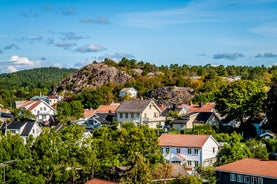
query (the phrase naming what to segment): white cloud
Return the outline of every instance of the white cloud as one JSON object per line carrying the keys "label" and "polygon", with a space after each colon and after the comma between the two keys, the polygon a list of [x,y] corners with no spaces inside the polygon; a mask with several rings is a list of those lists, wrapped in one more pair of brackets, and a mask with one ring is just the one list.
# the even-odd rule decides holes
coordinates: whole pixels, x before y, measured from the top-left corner
{"label": "white cloud", "polygon": [[27,65],[32,66],[36,65],[36,62],[30,60],[26,57],[20,57],[16,55],[12,56],[11,56],[10,60],[8,61],[10,61],[17,65]]}
{"label": "white cloud", "polygon": [[75,50],[82,53],[92,52],[96,52],[106,50],[105,48],[99,45],[91,44],[87,45],[85,45],[80,47]]}
{"label": "white cloud", "polygon": [[16,72],[19,70],[14,66],[11,65],[7,67],[7,70],[9,73]]}

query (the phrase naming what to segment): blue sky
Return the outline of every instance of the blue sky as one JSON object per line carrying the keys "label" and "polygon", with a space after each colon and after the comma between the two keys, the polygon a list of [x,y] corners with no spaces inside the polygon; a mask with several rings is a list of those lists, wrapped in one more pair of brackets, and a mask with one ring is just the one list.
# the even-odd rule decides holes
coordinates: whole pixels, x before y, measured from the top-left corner
{"label": "blue sky", "polygon": [[90,63],[95,60],[100,61],[107,57],[117,61],[124,57],[152,63],[158,66],[174,64],[201,65],[226,65],[271,66],[277,64],[277,0],[194,0],[190,1],[180,0],[74,0],[0,0],[0,20],[1,24],[0,33],[0,73],[14,72],[20,70],[38,67],[46,67],[50,66],[79,68]]}

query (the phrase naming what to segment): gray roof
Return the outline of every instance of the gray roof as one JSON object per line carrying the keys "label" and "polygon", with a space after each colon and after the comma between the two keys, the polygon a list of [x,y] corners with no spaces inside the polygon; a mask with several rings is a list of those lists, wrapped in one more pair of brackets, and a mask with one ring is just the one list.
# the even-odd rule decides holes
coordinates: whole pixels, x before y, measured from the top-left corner
{"label": "gray roof", "polygon": [[138,113],[144,112],[143,111],[148,105],[152,100],[125,100],[127,101],[122,102],[116,110],[115,112],[117,113],[121,112]]}
{"label": "gray roof", "polygon": [[36,122],[26,122],[26,124],[21,134],[21,136],[28,136],[30,133],[35,123]]}
{"label": "gray roof", "polygon": [[[19,130],[22,126],[26,125],[25,126],[21,134],[21,136],[28,136],[33,127],[35,123],[36,122],[14,122],[10,123],[7,125],[7,130]],[[4,122],[1,127],[1,128],[3,131],[6,127],[4,126],[6,126]]]}

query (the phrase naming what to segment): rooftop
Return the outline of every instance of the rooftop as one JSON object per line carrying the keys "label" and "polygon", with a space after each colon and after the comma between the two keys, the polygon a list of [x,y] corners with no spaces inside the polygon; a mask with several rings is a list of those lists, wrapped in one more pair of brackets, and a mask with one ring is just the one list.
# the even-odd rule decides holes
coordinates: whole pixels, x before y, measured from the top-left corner
{"label": "rooftop", "polygon": [[210,136],[211,135],[201,135],[183,134],[162,134],[159,139],[159,142],[160,146],[165,146],[184,147],[195,147],[199,148],[203,146]]}
{"label": "rooftop", "polygon": [[277,161],[275,160],[270,160],[266,161],[257,159],[246,158],[244,159],[227,164],[220,166],[215,168],[215,171],[219,171],[228,172],[245,174],[259,176],[265,177],[276,178],[277,180]]}

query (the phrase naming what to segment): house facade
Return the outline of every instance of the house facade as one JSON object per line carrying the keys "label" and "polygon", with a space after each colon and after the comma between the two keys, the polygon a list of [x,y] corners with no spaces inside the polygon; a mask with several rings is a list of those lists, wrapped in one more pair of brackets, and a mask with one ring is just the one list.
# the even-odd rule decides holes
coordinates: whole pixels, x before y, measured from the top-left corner
{"label": "house facade", "polygon": [[115,112],[116,114],[116,119],[120,124],[126,122],[132,122],[136,125],[140,125],[143,124],[151,128],[156,128],[160,125],[164,125],[165,119],[164,117],[160,117],[161,110],[153,100],[127,100],[123,102],[122,102],[116,110]]}
{"label": "house facade", "polygon": [[176,129],[177,130],[190,129],[194,127],[194,126],[208,124],[212,126],[214,126],[219,125],[220,121],[220,120],[214,112],[192,112],[180,118],[172,120],[171,123],[172,128]]}
{"label": "house facade", "polygon": [[1,129],[5,134],[8,132],[10,132],[12,135],[19,134],[22,139],[24,140],[24,144],[26,144],[27,137],[31,135],[35,138],[39,136],[42,132],[42,130],[39,125],[35,122],[12,122],[8,124],[4,123],[2,124]]}
{"label": "house facade", "polygon": [[124,88],[120,90],[119,95],[122,99],[123,98],[127,96],[125,95],[129,95],[130,98],[136,98],[137,96],[138,91],[134,88],[132,87],[128,87],[130,88]]}
{"label": "house facade", "polygon": [[190,168],[194,168],[200,165],[201,166],[206,167],[211,165],[215,163],[217,154],[219,149],[219,145],[215,139],[210,135],[202,135],[180,134],[162,134],[159,139],[159,145],[161,146],[161,150],[165,159],[170,163],[178,163],[182,165],[186,165],[186,167]]}
{"label": "house facade", "polygon": [[269,160],[264,160],[245,158],[246,159],[239,160],[231,163],[216,167],[215,169],[216,173],[216,179],[218,184],[237,184],[241,183],[250,184],[270,184],[277,183],[277,161]]}
{"label": "house facade", "polygon": [[44,101],[23,101],[23,102],[19,104],[16,108],[19,108],[30,111],[35,117],[36,115],[36,121],[44,125],[49,125],[50,122],[54,121],[53,116],[57,114],[57,111],[47,103]]}

